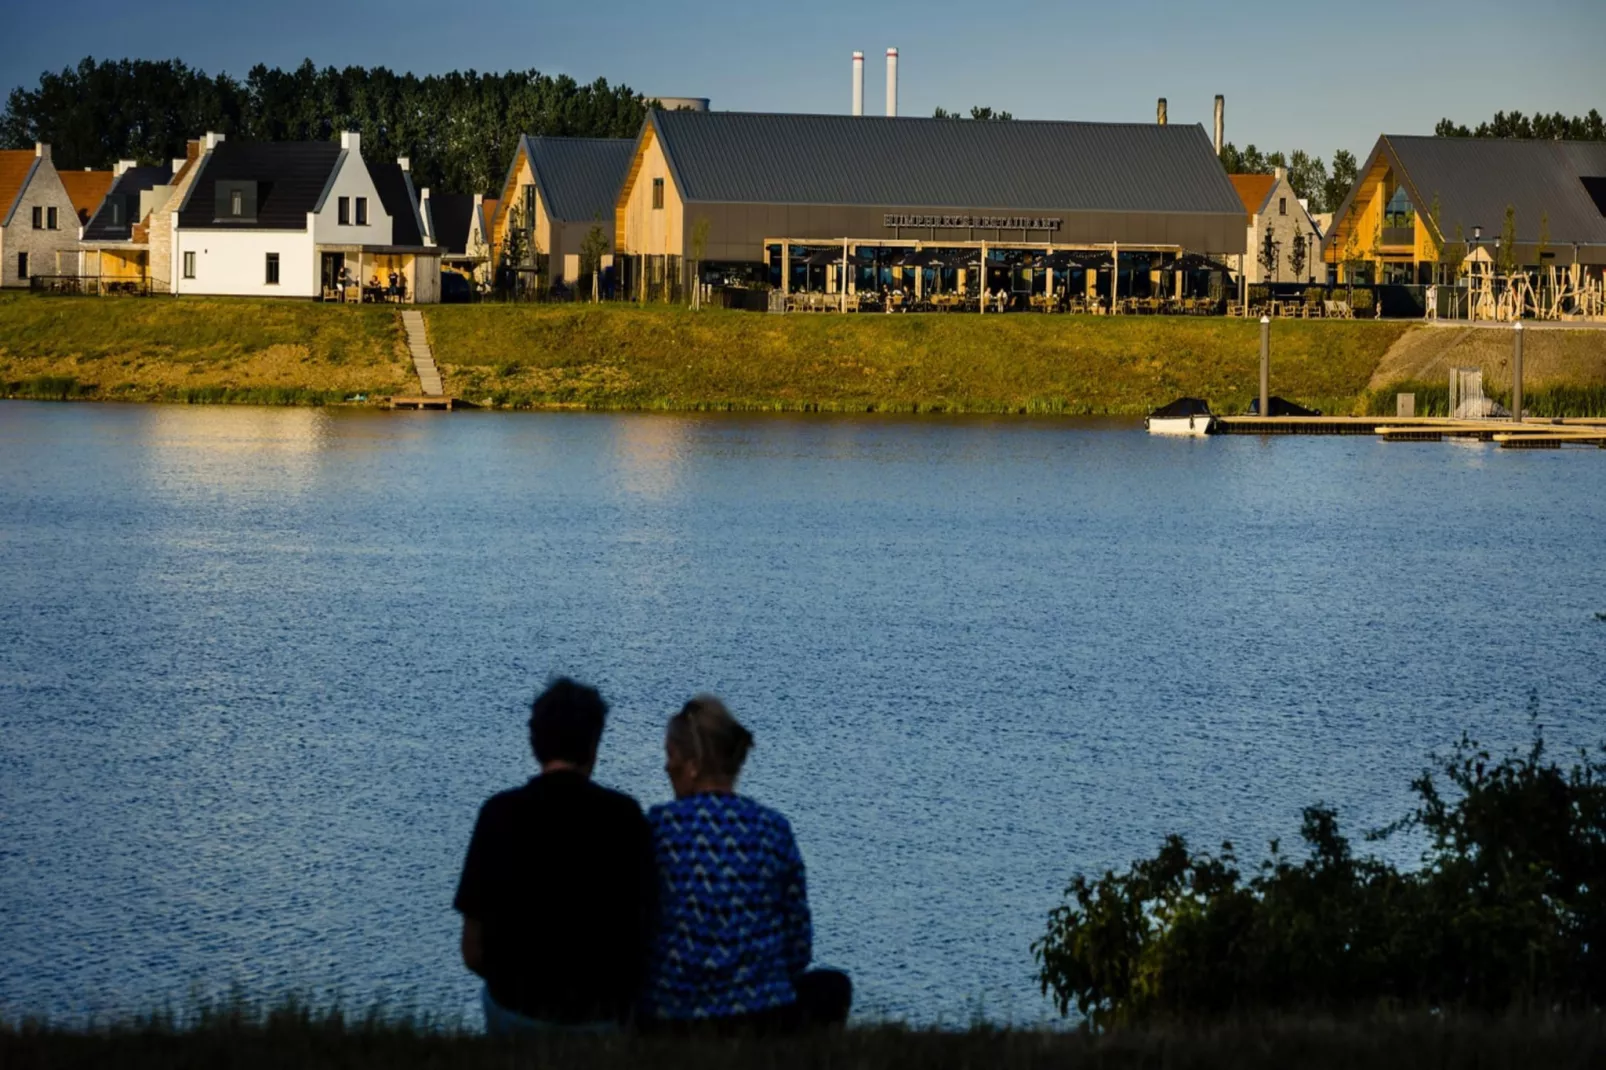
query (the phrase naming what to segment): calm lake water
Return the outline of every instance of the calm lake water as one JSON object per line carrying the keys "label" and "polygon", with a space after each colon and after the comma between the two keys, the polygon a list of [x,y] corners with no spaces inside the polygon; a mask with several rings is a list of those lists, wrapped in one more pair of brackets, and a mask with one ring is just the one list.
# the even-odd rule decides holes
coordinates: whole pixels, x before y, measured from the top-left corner
{"label": "calm lake water", "polygon": [[665,718],[695,690],[720,692],[758,736],[743,788],[791,816],[809,867],[819,958],[855,974],[860,1012],[927,1023],[1045,1018],[1029,949],[1070,875],[1146,856],[1172,830],[1204,842],[1295,840],[1300,806],[1324,799],[1358,832],[1404,813],[1408,778],[1465,729],[1501,746],[1525,739],[1531,703],[1558,745],[1606,740],[1606,509],[1606,454],[1378,443],[1369,438],[1153,441],[1131,422],[588,415],[392,414],[290,410],[0,403],[0,1017],[81,1018],[190,1002],[194,993],[336,993],[359,1005],[379,996],[478,1021],[476,983],[459,965],[451,895],[478,803],[531,774],[523,724],[529,697],[551,672],[596,681],[614,704],[598,778],[651,803],[668,798],[659,748]]}

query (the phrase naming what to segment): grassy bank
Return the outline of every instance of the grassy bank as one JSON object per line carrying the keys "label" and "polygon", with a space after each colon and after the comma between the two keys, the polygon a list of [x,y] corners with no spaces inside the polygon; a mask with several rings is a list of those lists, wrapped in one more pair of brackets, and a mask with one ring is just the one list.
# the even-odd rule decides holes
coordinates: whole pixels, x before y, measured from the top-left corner
{"label": "grassy bank", "polygon": [[27,294],[0,294],[0,391],[11,397],[274,404],[322,404],[356,395],[382,395],[416,389],[395,311],[304,303],[219,299],[151,300],[39,297]]}
{"label": "grassy bank", "polygon": [[[789,316],[668,308],[482,305],[429,307],[424,314],[449,393],[474,403],[509,408],[1139,414],[1181,395],[1202,396],[1221,412],[1242,412],[1258,389],[1258,324],[1213,318],[931,315]],[[0,293],[0,395],[41,399],[324,404],[417,391],[395,309],[233,299],[77,299]],[[1491,389],[1500,390],[1506,332],[1430,330],[1404,323],[1289,321],[1274,326],[1272,391],[1331,413],[1393,411],[1393,393],[1419,382],[1419,412],[1429,406],[1448,366],[1487,366]],[[1535,414],[1606,415],[1606,331],[1534,331],[1528,336],[1528,399]]]}
{"label": "grassy bank", "polygon": [[[467,399],[514,407],[564,405],[593,408],[1140,414],[1183,393],[1202,396],[1224,411],[1242,410],[1258,388],[1258,326],[1251,322],[1212,319],[946,315],[772,316],[715,310],[697,313],[667,308],[445,306],[426,310],[433,345],[453,390]],[[1403,324],[1290,322],[1275,328],[1276,392],[1330,409],[1352,407],[1388,348],[1410,328]]]}
{"label": "grassy bank", "polygon": [[649,1066],[669,1070],[864,1068],[1040,1070],[1047,1067],[1095,1070],[1182,1070],[1367,1067],[1371,1070],[1442,1068],[1585,1070],[1606,1058],[1606,1024],[1594,1017],[1467,1020],[1415,1015],[1344,1021],[1315,1017],[1197,1027],[1159,1027],[1099,1035],[974,1028],[966,1032],[916,1031],[893,1027],[871,1027],[787,1041],[548,1036],[502,1043],[472,1033],[369,1019],[355,1022],[291,1011],[264,1020],[224,1016],[182,1029],[158,1022],[79,1032],[28,1027],[0,1027],[0,1065],[25,1070],[115,1065],[122,1067],[330,1067],[405,1070],[415,1067],[539,1067],[551,1070],[613,1070]]}

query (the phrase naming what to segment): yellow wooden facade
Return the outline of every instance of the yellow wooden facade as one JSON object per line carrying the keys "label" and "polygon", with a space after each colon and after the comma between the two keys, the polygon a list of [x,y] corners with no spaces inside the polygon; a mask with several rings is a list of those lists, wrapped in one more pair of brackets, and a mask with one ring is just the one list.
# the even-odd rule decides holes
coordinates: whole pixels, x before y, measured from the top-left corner
{"label": "yellow wooden facade", "polygon": [[[614,248],[634,255],[682,257],[686,255],[686,210],[682,194],[677,186],[655,130],[649,123],[645,129],[620,195],[615,220]],[[656,207],[655,190],[661,188],[661,207]]]}

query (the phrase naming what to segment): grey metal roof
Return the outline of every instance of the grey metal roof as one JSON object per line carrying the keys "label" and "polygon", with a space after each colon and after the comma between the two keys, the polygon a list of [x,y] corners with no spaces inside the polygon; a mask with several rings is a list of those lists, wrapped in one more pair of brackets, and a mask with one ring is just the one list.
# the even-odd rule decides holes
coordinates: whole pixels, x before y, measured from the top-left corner
{"label": "grey metal roof", "polygon": [[[171,181],[172,169],[170,163],[154,166],[138,166],[128,169],[115,178],[105,197],[85,227],[82,240],[90,242],[124,242],[131,239],[133,226],[141,221],[138,217],[139,213],[140,194]],[[121,209],[120,213],[114,212],[114,204]]]}
{"label": "grey metal roof", "polygon": [[1606,242],[1606,219],[1582,179],[1606,176],[1606,143],[1385,135],[1379,147],[1391,152],[1418,212],[1428,213],[1437,196],[1443,237],[1454,241],[1457,224],[1468,237],[1476,224],[1488,240],[1502,233],[1507,205],[1514,207],[1518,240],[1525,244],[1539,241],[1542,218],[1552,245]]}
{"label": "grey metal roof", "polygon": [[618,194],[632,159],[635,142],[630,139],[602,139],[525,136],[524,143],[543,200],[554,219],[568,222],[601,221],[611,224]]}
{"label": "grey metal roof", "polygon": [[337,142],[242,143],[223,141],[209,155],[178,214],[181,229],[241,229],[241,224],[216,220],[215,196],[217,181],[255,181],[258,195],[256,220],[243,229],[306,230],[308,213],[317,207],[343,150]]}
{"label": "grey metal roof", "polygon": [[945,207],[1016,210],[1115,211],[1243,214],[1243,207],[1201,126],[1040,121],[990,121],[862,116],[656,111],[651,114],[682,196],[690,201],[746,203]]}

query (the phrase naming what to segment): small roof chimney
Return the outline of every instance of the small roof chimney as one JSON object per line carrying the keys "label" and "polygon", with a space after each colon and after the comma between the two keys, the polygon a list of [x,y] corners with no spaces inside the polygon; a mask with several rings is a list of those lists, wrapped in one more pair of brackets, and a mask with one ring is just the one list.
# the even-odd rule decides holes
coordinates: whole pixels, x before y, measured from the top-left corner
{"label": "small roof chimney", "polygon": [[1220,158],[1224,145],[1224,96],[1218,94],[1215,98],[1214,125],[1214,147],[1216,155]]}
{"label": "small roof chimney", "polygon": [[862,51],[853,51],[852,56],[852,116],[863,116],[864,66],[864,55]]}
{"label": "small roof chimney", "polygon": [[397,157],[397,162],[403,172],[410,172],[410,157]]}
{"label": "small roof chimney", "polygon": [[41,142],[37,142],[35,148],[36,157],[42,160],[48,161],[52,159],[51,146],[47,143]]}
{"label": "small roof chimney", "polygon": [[137,165],[135,160],[118,160],[114,167],[114,177],[119,177]]}
{"label": "small roof chimney", "polygon": [[217,146],[225,141],[226,137],[224,134],[215,132],[206,132],[203,142],[203,151],[208,152],[215,150]]}
{"label": "small roof chimney", "polygon": [[342,150],[360,155],[361,149],[360,133],[352,131],[345,131],[341,133],[340,144]]}
{"label": "small roof chimney", "polygon": [[1161,126],[1166,126],[1168,122],[1168,116],[1167,99],[1164,97],[1159,97],[1157,105],[1157,124]]}

